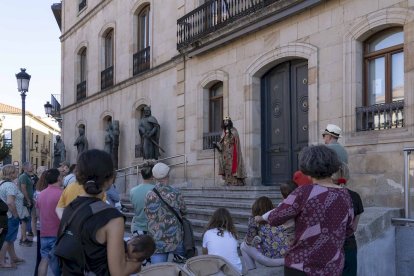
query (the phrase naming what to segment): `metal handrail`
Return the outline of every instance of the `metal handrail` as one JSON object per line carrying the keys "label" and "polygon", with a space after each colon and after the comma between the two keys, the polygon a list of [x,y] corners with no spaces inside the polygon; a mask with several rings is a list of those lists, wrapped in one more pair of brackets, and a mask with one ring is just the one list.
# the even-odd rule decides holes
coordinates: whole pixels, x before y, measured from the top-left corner
{"label": "metal handrail", "polygon": [[411,148],[405,148],[403,149],[404,153],[404,206],[405,218],[410,220],[411,216],[410,203],[409,199],[410,191],[410,181],[409,169],[410,157],[411,153],[414,149],[414,148],[409,147]]}
{"label": "metal handrail", "polygon": [[[186,183],[187,181],[187,164],[188,162],[186,154],[178,154],[180,155],[171,156],[154,161],[157,162],[173,159],[173,158],[184,157],[184,162],[174,163],[167,166],[175,166],[179,165],[184,164],[184,176]],[[115,170],[117,171],[115,172],[119,172],[132,169],[133,168],[137,170],[135,173],[132,173],[120,175],[117,174],[116,178],[121,177],[125,177],[129,175],[137,175],[141,172],[139,172],[139,167],[147,163],[148,162],[143,162],[141,163],[136,165],[123,168]]]}

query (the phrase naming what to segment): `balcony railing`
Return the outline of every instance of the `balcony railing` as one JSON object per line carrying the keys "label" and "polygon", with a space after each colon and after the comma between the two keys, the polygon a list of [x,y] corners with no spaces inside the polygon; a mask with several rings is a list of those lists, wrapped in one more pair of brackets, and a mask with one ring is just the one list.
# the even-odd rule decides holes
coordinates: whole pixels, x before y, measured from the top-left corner
{"label": "balcony railing", "polygon": [[85,8],[87,1],[85,0],[83,0],[79,2],[79,11],[80,11]]}
{"label": "balcony railing", "polygon": [[113,86],[114,81],[113,80],[113,66],[107,68],[101,72],[101,90],[103,90],[112,86]]}
{"label": "balcony railing", "polygon": [[220,141],[221,133],[222,132],[216,132],[212,133],[204,133],[203,136],[203,149],[213,149],[213,142],[217,142]]}
{"label": "balcony railing", "polygon": [[147,47],[139,51],[133,55],[133,75],[136,75],[149,69],[150,69],[150,46]]}
{"label": "balcony railing", "polygon": [[360,107],[356,108],[357,131],[382,130],[383,129],[400,128],[404,127],[404,100],[400,100],[389,103],[383,103],[370,106],[366,107]]}
{"label": "balcony railing", "polygon": [[86,98],[86,81],[82,81],[81,83],[77,84],[77,101],[81,101],[82,99]]}
{"label": "balcony railing", "polygon": [[272,4],[277,3],[281,4],[278,11],[305,1],[303,0],[209,0],[181,18],[177,20],[177,48],[180,49],[187,46],[201,38],[220,29],[233,22],[241,18],[251,14],[257,11],[263,12],[266,7]]}

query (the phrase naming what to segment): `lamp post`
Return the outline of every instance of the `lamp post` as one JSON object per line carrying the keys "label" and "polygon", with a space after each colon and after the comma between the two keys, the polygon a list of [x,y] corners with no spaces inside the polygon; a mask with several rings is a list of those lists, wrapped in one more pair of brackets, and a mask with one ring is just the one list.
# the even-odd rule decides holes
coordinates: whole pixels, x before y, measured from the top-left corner
{"label": "lamp post", "polygon": [[22,68],[21,67],[21,72],[17,73],[16,76],[18,87],[18,91],[20,92],[22,100],[22,139],[21,144],[22,142],[21,149],[22,151],[21,156],[21,160],[22,164],[27,161],[26,160],[26,139],[25,118],[25,102],[26,92],[28,92],[29,84],[31,76],[30,75],[26,73],[26,69]]}
{"label": "lamp post", "polygon": [[60,115],[60,112],[57,112],[53,111],[53,107],[48,100],[46,104],[44,104],[44,106],[45,112],[47,116],[48,117],[52,117],[58,124],[61,129],[62,127],[62,119]]}

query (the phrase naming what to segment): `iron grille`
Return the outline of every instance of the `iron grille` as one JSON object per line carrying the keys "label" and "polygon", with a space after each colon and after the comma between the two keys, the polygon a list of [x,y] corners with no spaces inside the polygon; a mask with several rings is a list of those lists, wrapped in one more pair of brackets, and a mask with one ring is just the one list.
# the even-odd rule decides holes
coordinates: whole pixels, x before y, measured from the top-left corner
{"label": "iron grille", "polygon": [[83,81],[77,85],[77,101],[81,101],[81,100],[86,98],[86,81]]}
{"label": "iron grille", "polygon": [[400,100],[389,103],[385,103],[377,104],[371,106],[365,107],[357,107],[356,109],[357,131],[384,130],[383,129],[401,128],[404,127],[404,100]]}
{"label": "iron grille", "polygon": [[114,81],[113,80],[113,66],[107,68],[101,72],[101,90],[103,90],[112,86],[113,86]]}
{"label": "iron grille", "polygon": [[147,47],[139,51],[133,55],[133,75],[136,75],[142,72],[146,71],[150,69],[150,46]]}
{"label": "iron grille", "polygon": [[203,148],[204,150],[209,149],[213,149],[214,147],[213,142],[217,142],[220,141],[221,133],[222,132],[217,132],[215,133],[207,133],[203,134]]}

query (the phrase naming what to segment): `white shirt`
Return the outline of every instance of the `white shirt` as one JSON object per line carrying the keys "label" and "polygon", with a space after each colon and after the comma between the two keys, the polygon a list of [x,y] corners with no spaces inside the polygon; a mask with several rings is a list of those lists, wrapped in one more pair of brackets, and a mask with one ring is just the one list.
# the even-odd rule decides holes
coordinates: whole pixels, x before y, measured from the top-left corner
{"label": "white shirt", "polygon": [[219,229],[211,229],[206,231],[203,237],[202,247],[207,248],[208,250],[208,254],[220,256],[224,258],[236,268],[241,272],[242,270],[242,266],[240,258],[239,258],[237,249],[238,245],[237,241],[230,232],[224,230],[224,235],[222,236],[217,235]]}

